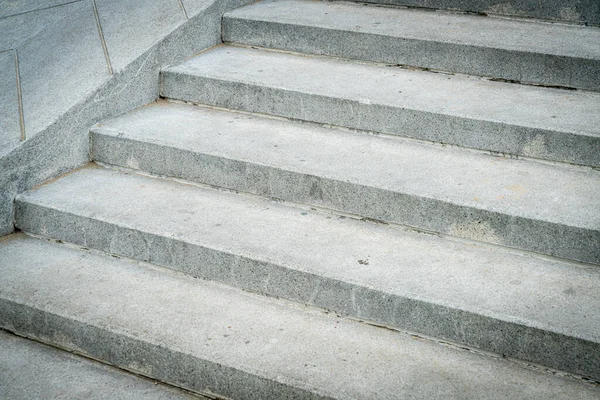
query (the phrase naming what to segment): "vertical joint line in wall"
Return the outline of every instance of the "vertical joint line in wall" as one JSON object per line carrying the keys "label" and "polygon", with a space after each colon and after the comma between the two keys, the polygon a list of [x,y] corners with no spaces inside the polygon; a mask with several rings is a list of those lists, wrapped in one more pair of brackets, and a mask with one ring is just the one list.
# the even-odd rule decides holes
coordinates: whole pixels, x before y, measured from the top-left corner
{"label": "vertical joint line in wall", "polygon": [[182,10],[186,20],[190,19],[189,18],[186,10],[182,0],[178,0],[179,5],[181,9]]}
{"label": "vertical joint line in wall", "polygon": [[219,23],[220,21],[220,43],[224,43],[224,14],[222,14]]}
{"label": "vertical joint line in wall", "polygon": [[95,18],[99,35],[107,65],[108,71],[111,76],[113,72],[105,39],[101,25],[100,19],[95,0],[92,0],[92,5]]}
{"label": "vertical joint line in wall", "polygon": [[14,52],[15,67],[17,96],[19,115],[20,133],[20,140],[25,142],[26,138],[24,115],[21,84],[19,64],[18,51],[16,48]]}

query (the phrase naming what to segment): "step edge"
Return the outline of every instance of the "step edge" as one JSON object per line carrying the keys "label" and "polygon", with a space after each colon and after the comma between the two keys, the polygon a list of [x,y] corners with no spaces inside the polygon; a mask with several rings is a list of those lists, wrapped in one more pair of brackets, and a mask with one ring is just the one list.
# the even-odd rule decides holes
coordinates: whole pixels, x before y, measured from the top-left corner
{"label": "step edge", "polygon": [[[247,21],[258,22],[282,26],[305,27],[329,31],[340,32],[349,32],[355,34],[359,34],[370,35],[378,37],[389,37],[395,39],[400,39],[445,44],[449,44],[464,47],[478,47],[522,54],[544,55],[548,56],[596,61],[600,62],[600,54],[595,57],[591,55],[582,55],[578,56],[563,54],[556,52],[528,51],[496,46],[476,44],[465,42],[439,39],[428,39],[416,36],[402,35],[395,35],[371,32],[363,30],[347,30],[339,28],[333,28],[322,25],[310,25],[299,22],[281,22],[265,17],[244,15],[242,9],[247,7],[243,7],[238,9],[230,10],[223,15],[223,21],[224,25],[231,21]],[[588,26],[564,24],[542,20],[534,20],[526,19],[522,20],[516,19],[504,18],[500,16],[487,16],[497,21],[501,21],[505,20],[531,26],[540,25],[557,25],[557,29],[565,31],[572,29],[589,29],[600,33],[600,26]],[[449,15],[467,16],[477,18],[481,18],[481,16],[475,16],[468,14],[457,14],[447,10],[439,9],[439,11]],[[424,10],[420,8],[403,8],[399,10],[407,13],[413,10]],[[226,40],[228,35],[224,26],[224,42],[236,42],[233,40]],[[340,1],[340,3],[346,3],[346,1]],[[367,59],[362,61],[370,62]]]}

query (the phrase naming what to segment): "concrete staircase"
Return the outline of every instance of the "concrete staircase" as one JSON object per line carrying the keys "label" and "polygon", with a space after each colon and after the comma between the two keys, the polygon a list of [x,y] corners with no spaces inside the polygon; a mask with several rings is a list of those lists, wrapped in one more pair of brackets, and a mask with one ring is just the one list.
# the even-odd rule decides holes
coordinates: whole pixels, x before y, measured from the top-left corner
{"label": "concrete staircase", "polygon": [[[200,394],[230,398],[354,398],[358,399],[431,398],[600,399],[600,28],[353,3],[296,0],[264,1],[227,13],[222,20],[225,44],[163,71],[160,85],[163,100],[91,128],[91,165],[18,197],[16,225],[27,234],[12,235],[0,241],[0,323],[4,328]],[[552,18],[551,2],[529,16]],[[452,8],[462,2],[441,2]]]}

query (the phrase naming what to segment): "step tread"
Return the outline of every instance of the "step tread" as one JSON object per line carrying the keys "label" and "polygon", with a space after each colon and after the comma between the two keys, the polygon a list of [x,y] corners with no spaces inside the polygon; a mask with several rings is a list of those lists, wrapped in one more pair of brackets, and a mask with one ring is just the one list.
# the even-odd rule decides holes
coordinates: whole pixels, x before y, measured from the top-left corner
{"label": "step tread", "polygon": [[[158,385],[154,382],[70,353],[45,345],[0,331],[0,357],[2,364],[0,371],[0,398],[25,400],[45,399],[49,400],[80,399],[101,400],[106,398],[125,400],[201,400],[205,398],[162,385]],[[22,250],[29,251],[40,247],[23,245]],[[0,243],[0,254],[4,250]]]}
{"label": "step tread", "polygon": [[433,8],[437,8],[491,14],[506,15],[529,18],[536,18],[566,21],[580,23],[600,24],[600,7],[595,0],[566,0],[541,2],[537,0],[512,0],[506,1],[496,0],[384,0],[365,0],[363,2],[384,5]]}
{"label": "step tread", "polygon": [[[478,120],[487,120],[513,125],[600,137],[600,93],[560,90],[489,81],[478,78],[463,76],[451,76],[377,65],[354,63],[322,57],[315,57],[229,46],[223,46],[195,57],[179,65],[165,69],[167,79],[172,75],[185,75],[257,85],[288,91],[301,92],[369,104],[377,104],[468,118]],[[311,120],[311,110],[302,104],[297,104],[298,114],[305,114],[305,120]],[[348,85],[348,81],[361,84]],[[192,86],[187,90],[198,90]]]}
{"label": "step tread", "polygon": [[[305,309],[207,282],[191,279],[159,269],[38,240],[16,237],[0,242],[2,278],[0,285],[0,310],[40,310],[44,313],[53,339],[74,346],[71,338],[78,334],[78,326],[85,326],[86,336],[102,332],[99,337],[108,338],[124,352],[124,361],[155,372],[165,368],[189,375],[188,368],[194,369],[192,375],[205,378],[197,387],[230,390],[223,395],[254,397],[252,391],[262,386],[252,376],[334,398],[397,398],[400,392],[415,398],[434,398],[443,394],[447,398],[477,397],[482,398],[597,398],[598,388],[567,379],[528,370],[506,361],[441,346],[405,335],[324,314],[317,310]],[[149,347],[158,347],[175,355],[166,359],[153,359],[152,353],[142,351]],[[218,368],[206,368],[207,363],[175,364],[187,357],[216,364]],[[2,319],[5,323],[19,320],[19,314],[8,314]],[[127,341],[136,340],[136,348],[121,348]],[[111,342],[94,344],[90,346],[110,346]],[[211,382],[211,374],[221,377]],[[62,325],[56,326],[55,320],[62,321]]]}
{"label": "step tread", "polygon": [[[600,171],[565,167],[523,160],[507,159],[465,149],[444,147],[395,138],[388,138],[254,116],[171,103],[159,103],[102,123],[94,132],[118,138],[146,142],[226,159],[233,159],[290,171],[373,187],[516,216],[600,231]],[[138,162],[133,153],[125,167],[137,167]]]}
{"label": "step tread", "polygon": [[411,9],[376,7],[353,3],[298,0],[286,1],[263,1],[227,12],[224,19],[233,19],[259,21],[295,26],[306,26],[331,30],[357,32],[403,39],[415,39],[502,49],[521,52],[548,54],[560,56],[600,60],[600,29],[591,27],[578,26],[501,18],[487,18],[478,16]]}
{"label": "step tread", "polygon": [[[174,240],[282,265],[286,267],[407,297],[442,305],[600,343],[600,315],[596,312],[600,299],[600,270],[593,267],[579,267],[572,264],[523,255],[483,245],[459,243],[442,238],[349,219],[343,219],[246,196],[98,168],[87,168],[66,176],[55,182],[19,196],[18,203],[56,210],[62,215],[78,215],[90,219],[102,221],[130,230],[129,236],[141,231],[135,248],[136,256],[153,263],[148,249],[152,244],[150,239],[144,239],[144,234],[163,236]],[[86,237],[86,225],[80,225],[73,233],[84,246],[97,240],[110,240],[107,252],[119,253],[119,236],[107,231],[108,238]],[[44,234],[46,221],[34,213],[24,218],[34,219],[40,234]],[[241,265],[230,272],[240,279],[252,279]],[[267,277],[263,285],[289,285],[293,283],[278,280],[270,283]],[[315,287],[314,295],[327,288]],[[17,225],[21,227],[22,215],[18,215]]]}

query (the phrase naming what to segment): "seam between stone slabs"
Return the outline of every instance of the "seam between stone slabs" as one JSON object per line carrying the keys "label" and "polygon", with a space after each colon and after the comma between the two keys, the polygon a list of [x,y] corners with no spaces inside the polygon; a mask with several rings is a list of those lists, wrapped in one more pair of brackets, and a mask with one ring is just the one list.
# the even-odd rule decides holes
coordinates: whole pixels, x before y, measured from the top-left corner
{"label": "seam between stone slabs", "polygon": [[92,0],[92,6],[94,15],[96,22],[97,28],[99,35],[106,62],[109,75],[113,75],[113,71],[109,55],[107,46],[101,24],[97,8],[96,1]]}
{"label": "seam between stone slabs", "polygon": [[25,141],[26,139],[25,125],[24,116],[24,111],[23,106],[22,95],[21,80],[20,76],[19,63],[18,50],[14,49],[15,70],[16,74],[17,101],[18,102],[19,118],[21,141]]}
{"label": "seam between stone slabs", "polygon": [[[16,83],[17,99],[17,103],[19,115],[20,137],[20,141],[22,142],[26,140],[25,124],[22,97],[22,92],[20,74],[19,66],[18,49],[7,49],[5,50],[0,50],[0,54],[11,52],[14,52],[15,73]],[[78,0],[76,1],[82,1]]]}
{"label": "seam between stone slabs", "polygon": [[34,9],[18,13],[4,16],[0,18],[0,20],[11,17],[18,16],[29,13],[38,11],[42,11],[54,8],[60,7],[71,4],[83,1],[84,0],[76,0],[72,1],[47,7],[37,8],[39,9]]}
{"label": "seam between stone slabs", "polygon": [[182,1],[183,0],[178,0],[179,5],[183,13],[186,20],[188,20],[189,19],[186,8],[185,7]]}

